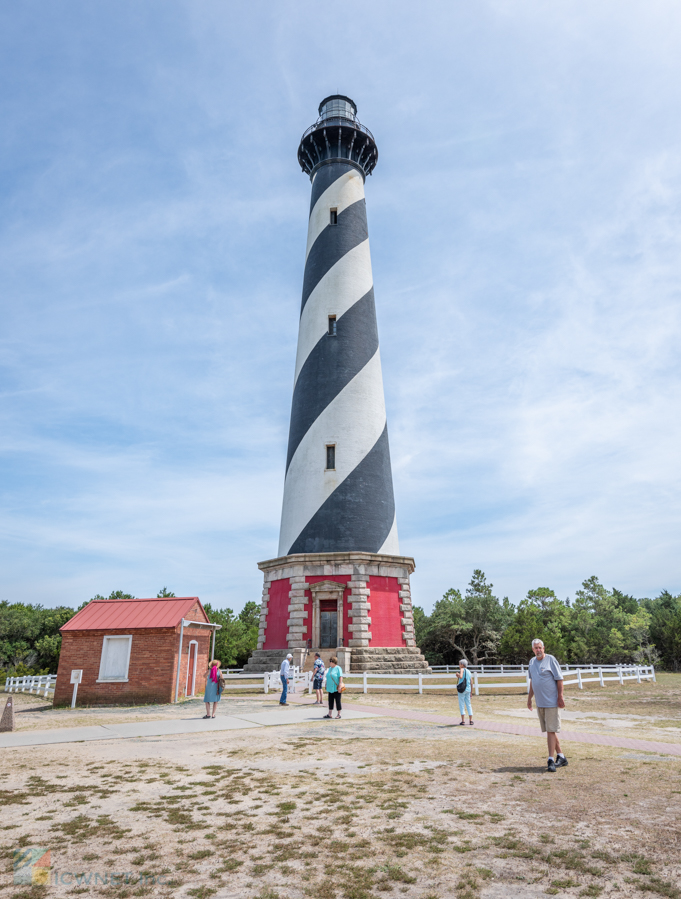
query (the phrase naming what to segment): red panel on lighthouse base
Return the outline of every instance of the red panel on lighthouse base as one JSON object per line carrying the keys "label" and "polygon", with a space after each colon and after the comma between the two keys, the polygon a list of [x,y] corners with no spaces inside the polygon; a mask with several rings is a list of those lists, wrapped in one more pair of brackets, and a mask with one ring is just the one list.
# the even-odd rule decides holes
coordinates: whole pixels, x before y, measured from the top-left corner
{"label": "red panel on lighthouse base", "polygon": [[397,578],[393,577],[372,576],[368,579],[371,624],[370,629],[371,635],[370,646],[385,647],[401,647],[406,645],[401,622],[402,614],[400,610],[400,586]]}
{"label": "red panel on lighthouse base", "polygon": [[288,645],[287,636],[288,630],[289,602],[290,582],[289,578],[271,581],[269,589],[267,611],[267,621],[264,649],[286,649]]}

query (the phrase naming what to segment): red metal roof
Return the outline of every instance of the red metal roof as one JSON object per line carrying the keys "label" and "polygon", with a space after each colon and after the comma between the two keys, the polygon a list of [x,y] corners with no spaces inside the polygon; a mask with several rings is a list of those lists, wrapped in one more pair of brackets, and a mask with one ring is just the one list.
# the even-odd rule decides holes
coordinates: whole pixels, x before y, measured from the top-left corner
{"label": "red metal roof", "polygon": [[59,630],[64,631],[141,629],[146,628],[175,628],[197,602],[203,620],[207,622],[208,618],[197,596],[169,598],[94,600],[81,610]]}

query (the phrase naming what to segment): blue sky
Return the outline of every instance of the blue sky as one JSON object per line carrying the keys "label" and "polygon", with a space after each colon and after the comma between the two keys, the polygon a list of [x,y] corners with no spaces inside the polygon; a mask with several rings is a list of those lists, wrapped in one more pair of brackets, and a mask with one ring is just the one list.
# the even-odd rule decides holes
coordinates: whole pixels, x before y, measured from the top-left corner
{"label": "blue sky", "polygon": [[72,605],[119,588],[145,597],[162,587],[236,609],[261,595],[260,561],[276,554],[306,235],[309,183],[296,164],[297,144],[323,97],[336,91],[352,96],[379,146],[379,164],[366,189],[401,551],[415,557],[414,600],[428,609],[451,586],[465,587],[473,568],[483,568],[499,593],[518,602],[532,587],[547,586],[568,597],[588,575],[639,596],[680,589],[681,266],[681,7],[675,2],[397,2],[150,2],[54,0],[1,6],[0,22],[0,600]]}

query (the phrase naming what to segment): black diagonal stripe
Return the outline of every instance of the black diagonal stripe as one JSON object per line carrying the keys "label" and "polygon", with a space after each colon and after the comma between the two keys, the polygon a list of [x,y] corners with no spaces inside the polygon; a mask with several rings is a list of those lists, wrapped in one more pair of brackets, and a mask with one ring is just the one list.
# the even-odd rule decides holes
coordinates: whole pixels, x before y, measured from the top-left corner
{"label": "black diagonal stripe", "polygon": [[379,344],[375,310],[373,287],[338,319],[336,325],[336,336],[324,335],[312,349],[301,369],[293,393],[287,460],[287,471],[297,447],[315,420],[352,379],[359,373],[375,354]]}
{"label": "black diagonal stripe", "polygon": [[349,171],[356,171],[353,166],[341,163],[332,163],[321,167],[316,173],[312,185],[311,196],[310,215],[320,197],[329,186]]}
{"label": "black diagonal stripe", "polygon": [[330,496],[310,520],[288,550],[287,554],[359,551],[377,553],[387,538],[393,525],[395,510],[387,429],[387,424],[379,439],[368,454]]}
{"label": "black diagonal stripe", "polygon": [[368,238],[365,200],[361,199],[352,204],[338,214],[337,225],[329,225],[319,234],[308,255],[305,267],[301,309],[301,314],[311,293],[324,275],[348,252]]}

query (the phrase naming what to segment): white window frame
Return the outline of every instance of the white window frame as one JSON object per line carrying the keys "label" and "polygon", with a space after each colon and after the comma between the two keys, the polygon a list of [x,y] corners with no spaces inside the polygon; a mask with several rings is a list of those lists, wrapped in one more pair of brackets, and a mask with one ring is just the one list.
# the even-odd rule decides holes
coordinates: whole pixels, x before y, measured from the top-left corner
{"label": "white window frame", "polygon": [[[111,634],[103,637],[102,650],[100,660],[100,668],[97,683],[107,683],[128,682],[129,667],[131,652],[132,635],[127,635]],[[127,639],[127,655],[125,667],[125,677],[104,677],[106,649],[109,639]]]}
{"label": "white window frame", "polygon": [[[191,696],[195,696],[196,679],[196,675],[198,656],[198,640],[191,640],[188,645],[188,649],[187,658],[188,658],[185,689],[185,697]],[[194,645],[195,647],[194,659],[192,675],[192,681],[193,689],[192,694],[188,694],[188,683],[190,674],[189,667],[189,660],[191,657],[191,646]]]}

